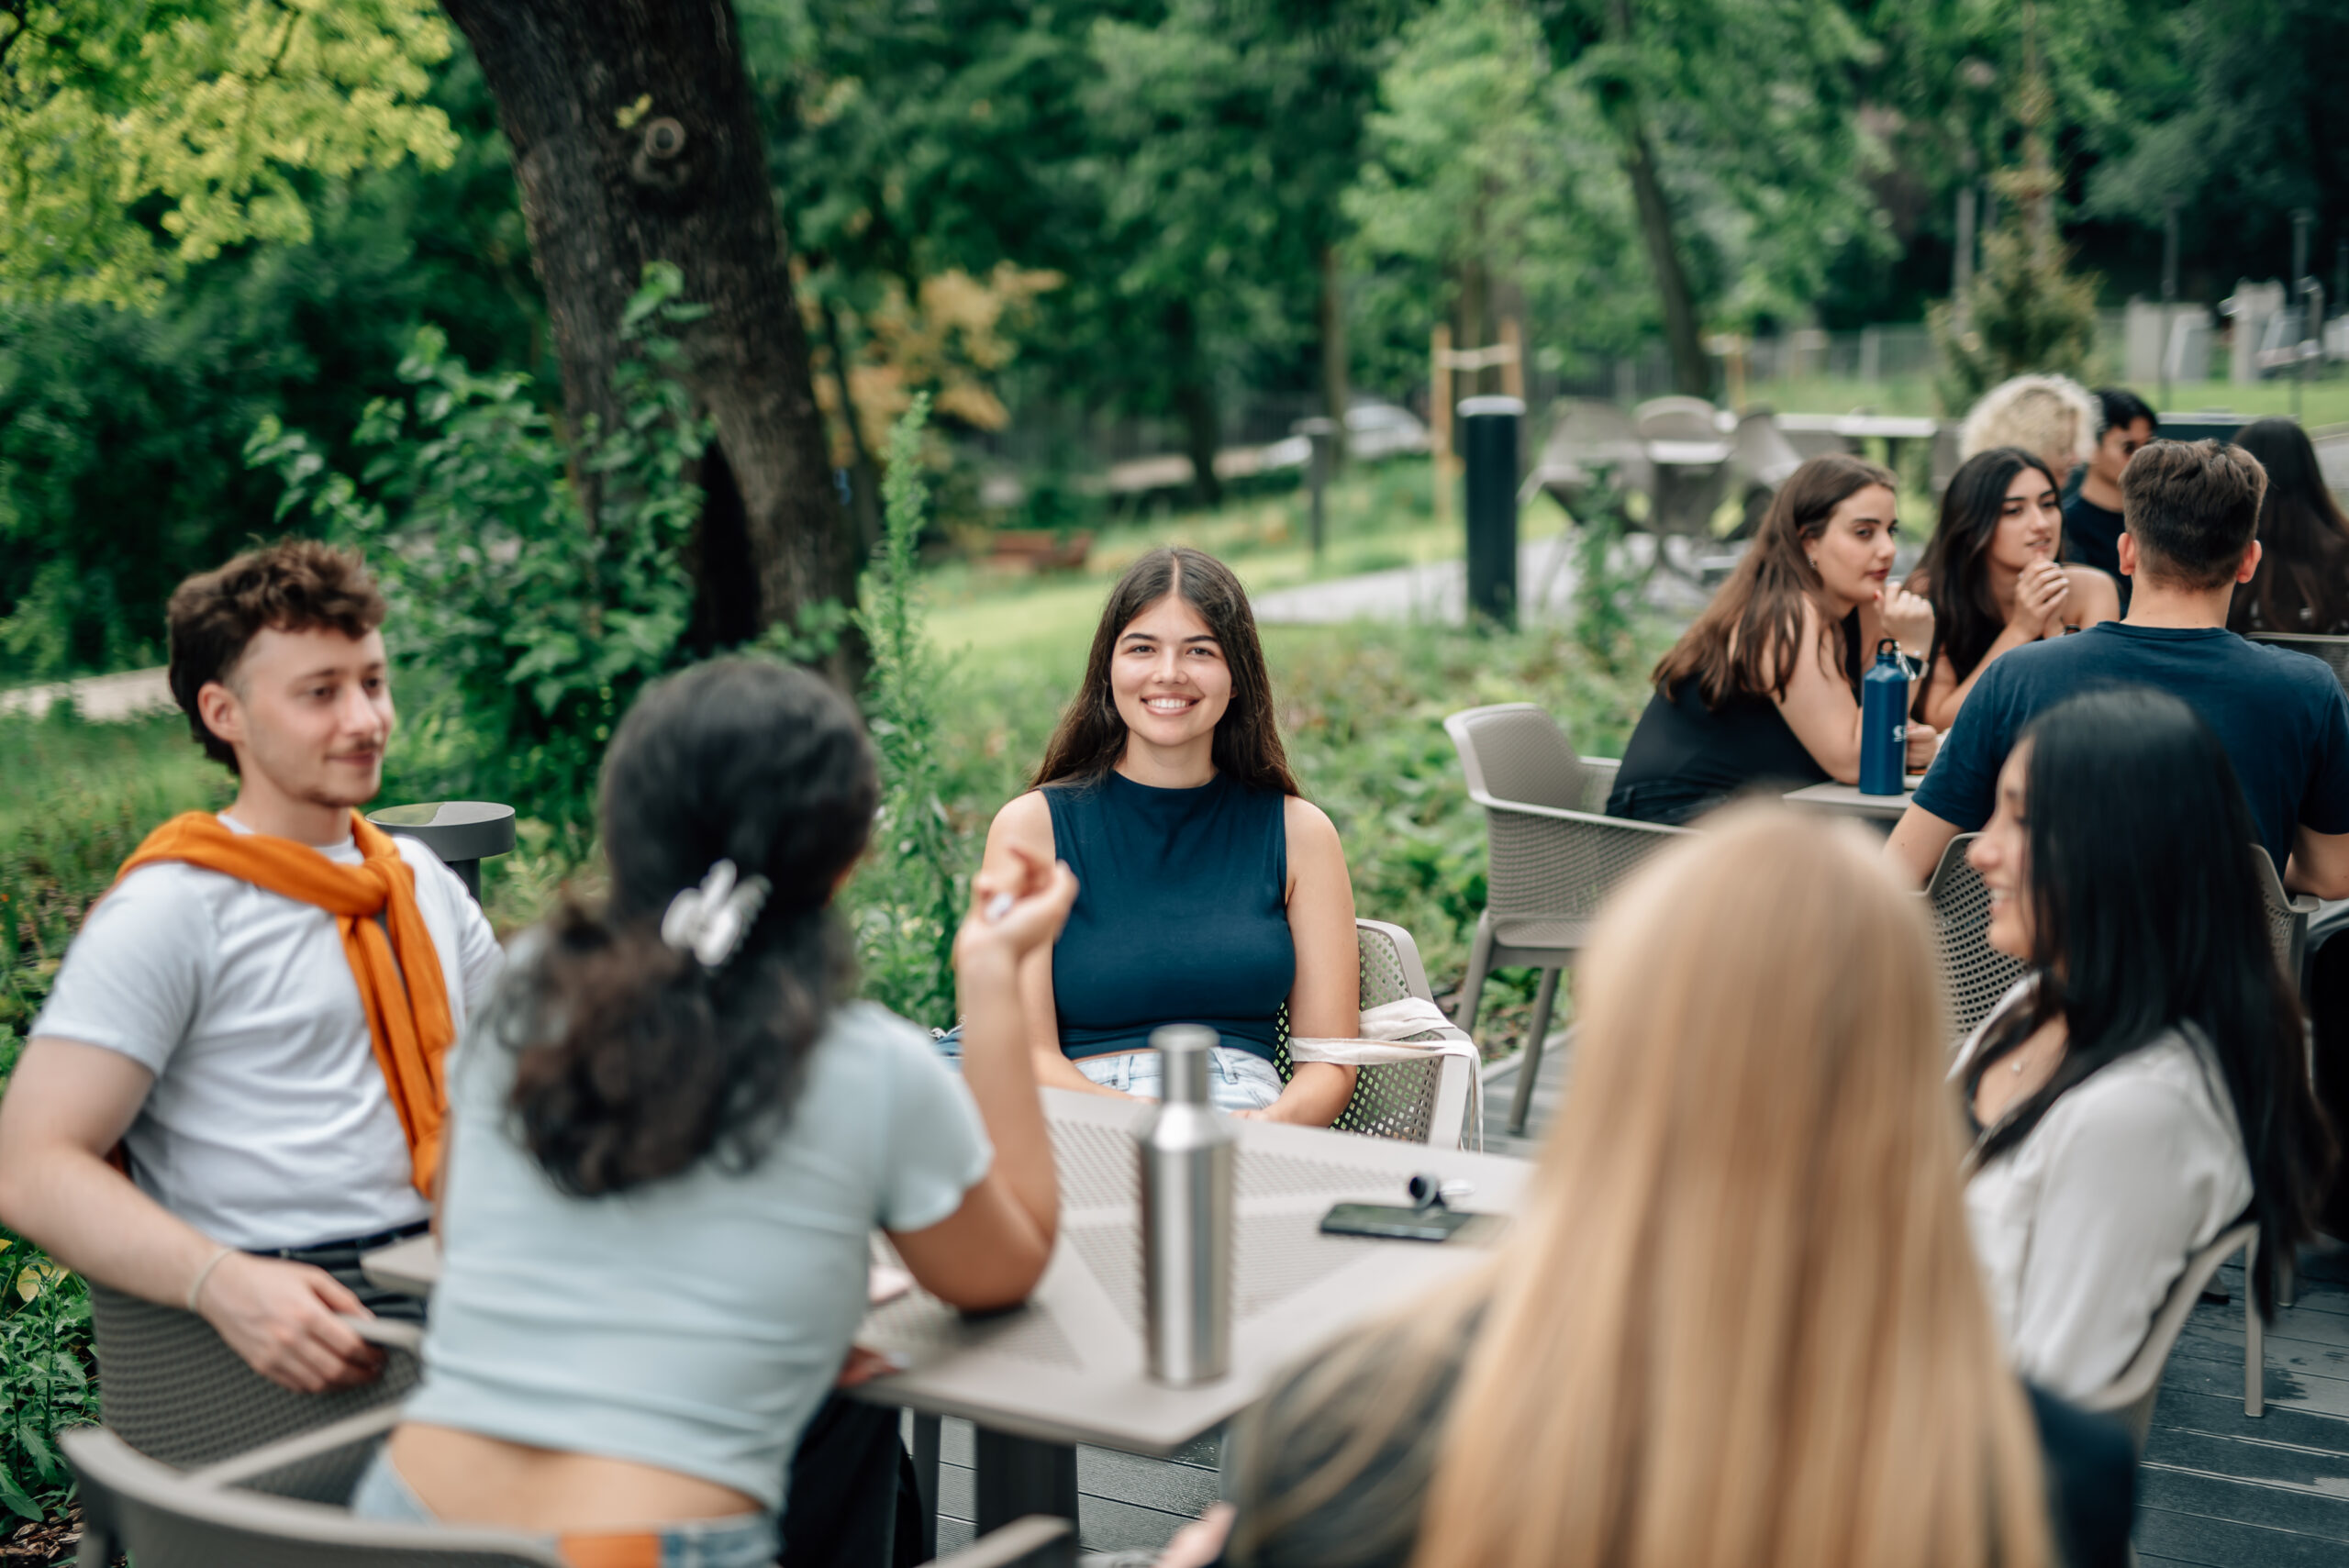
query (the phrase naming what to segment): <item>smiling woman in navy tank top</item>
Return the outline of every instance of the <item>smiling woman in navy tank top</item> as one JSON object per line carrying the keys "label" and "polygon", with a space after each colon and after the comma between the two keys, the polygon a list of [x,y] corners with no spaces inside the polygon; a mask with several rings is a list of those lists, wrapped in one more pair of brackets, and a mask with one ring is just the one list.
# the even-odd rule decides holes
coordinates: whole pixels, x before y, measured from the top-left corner
{"label": "smiling woman in navy tank top", "polygon": [[1200,1023],[1219,1031],[1210,1085],[1215,1103],[1240,1115],[1327,1126],[1352,1096],[1353,1068],[1302,1062],[1285,1085],[1274,1065],[1283,1007],[1297,1035],[1348,1039],[1358,1033],[1358,968],[1353,897],[1341,845],[1327,816],[1299,796],[1279,739],[1267,672],[1244,590],[1226,566],[1200,551],[1177,546],[1143,555],[1113,588],[1094,640],[1084,686],[1063,717],[1030,789],[1000,810],[989,832],[986,864],[1008,863],[1017,849],[1067,862],[1080,884],[1075,904],[1053,949],[1033,955],[1021,971],[1040,1082],[1067,1088],[1156,1097],[1160,1077],[1149,1034],[1167,1023]]}

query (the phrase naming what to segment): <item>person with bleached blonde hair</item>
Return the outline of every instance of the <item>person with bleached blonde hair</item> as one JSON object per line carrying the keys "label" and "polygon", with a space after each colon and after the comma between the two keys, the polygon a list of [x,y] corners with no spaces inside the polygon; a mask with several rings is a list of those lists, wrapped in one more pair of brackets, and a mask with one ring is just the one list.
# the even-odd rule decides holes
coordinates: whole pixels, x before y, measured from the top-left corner
{"label": "person with bleached blonde hair", "polygon": [[[1578,1039],[1568,1093],[1521,1214],[1476,1271],[1297,1373],[1237,1428],[1226,1478],[1232,1505],[1178,1539],[1166,1562],[1204,1562],[1218,1542],[1230,1568],[2032,1568],[2123,1562],[2132,1505],[2133,1453],[2120,1429],[2032,1394],[2010,1373],[1969,1240],[1958,1175],[1964,1148],[1924,910],[1888,878],[1860,829],[1751,804],[1660,853],[1610,900],[1577,972]],[[1787,963],[1790,933],[1834,962]]]}
{"label": "person with bleached blonde hair", "polygon": [[1999,447],[2016,447],[2043,460],[2062,484],[2077,466],[2089,462],[2096,453],[2100,427],[2098,406],[2085,386],[2065,375],[2029,374],[2014,377],[1990,389],[1970,408],[1960,428],[1960,460]]}

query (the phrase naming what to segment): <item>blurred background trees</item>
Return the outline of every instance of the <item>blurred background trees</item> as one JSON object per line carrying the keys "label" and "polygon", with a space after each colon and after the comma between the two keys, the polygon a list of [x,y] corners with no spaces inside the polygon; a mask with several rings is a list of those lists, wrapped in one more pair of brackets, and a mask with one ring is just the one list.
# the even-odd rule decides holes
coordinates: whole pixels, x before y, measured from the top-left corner
{"label": "blurred background trees", "polygon": [[[1681,391],[1723,391],[1725,341],[1919,322],[1953,297],[1968,192],[1980,264],[1943,358],[1950,396],[2021,363],[2086,358],[2092,308],[2157,292],[2174,217],[2180,297],[2206,303],[2286,269],[2295,211],[2311,214],[2312,270],[2330,283],[2349,212],[2349,102],[2323,74],[2349,43],[2349,12],[2316,0],[736,0],[692,59],[735,62],[743,99],[731,119],[655,70],[644,5],[452,6],[507,55],[487,78],[467,37],[424,0],[0,0],[0,680],[153,662],[161,595],[181,573],[274,528],[275,480],[243,466],[244,439],[270,414],[355,473],[353,434],[425,324],[479,374],[516,372],[574,452],[587,416],[609,422],[618,307],[650,260],[674,261],[715,317],[685,331],[681,378],[720,433],[691,475],[706,504],[683,555],[696,582],[693,644],[723,647],[852,593],[853,564],[879,536],[880,435],[918,391],[936,400],[927,449],[948,520],[1065,528],[1100,504],[1080,481],[1117,457],[1182,454],[1197,495],[1218,493],[1218,448],[1274,439],[1299,414],[1423,397],[1432,327],[1474,348],[1517,320],[1543,387],[1599,387],[1643,354]],[[591,196],[519,195],[508,137],[534,88],[513,62],[554,10],[583,17],[559,97]],[[720,244],[694,167],[719,142],[727,161]],[[539,129],[532,170],[560,150]],[[994,472],[1024,481],[989,500]]]}

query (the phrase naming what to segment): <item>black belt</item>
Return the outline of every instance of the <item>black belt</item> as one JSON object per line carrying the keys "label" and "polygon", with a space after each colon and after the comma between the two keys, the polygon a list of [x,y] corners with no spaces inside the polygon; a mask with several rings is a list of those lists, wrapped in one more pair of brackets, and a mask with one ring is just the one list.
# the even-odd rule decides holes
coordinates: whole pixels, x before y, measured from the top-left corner
{"label": "black belt", "polygon": [[362,1252],[386,1247],[426,1232],[431,1225],[429,1219],[363,1236],[325,1241],[304,1247],[258,1250],[258,1255],[297,1261],[320,1253],[344,1251]]}

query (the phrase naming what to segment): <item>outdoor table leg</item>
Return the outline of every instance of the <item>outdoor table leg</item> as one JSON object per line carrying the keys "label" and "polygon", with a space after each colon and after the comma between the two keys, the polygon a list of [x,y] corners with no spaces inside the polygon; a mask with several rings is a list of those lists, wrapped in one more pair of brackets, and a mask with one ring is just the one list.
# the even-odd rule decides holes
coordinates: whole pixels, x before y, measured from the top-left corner
{"label": "outdoor table leg", "polygon": [[974,1430],[975,1447],[976,1531],[982,1535],[1029,1515],[1051,1515],[1076,1521],[1078,1502],[1075,1447],[1019,1438],[978,1426]]}

